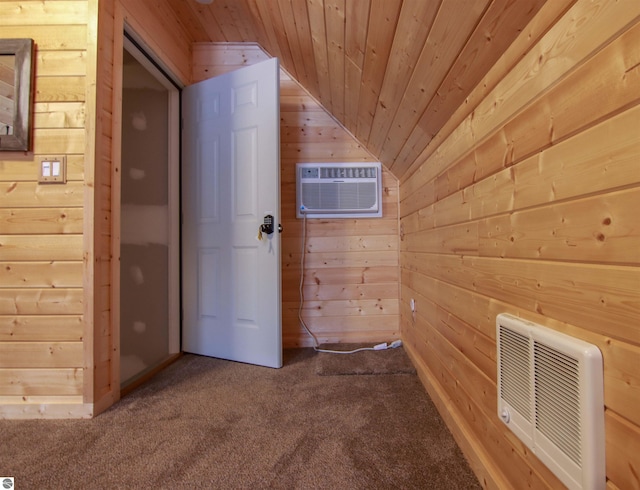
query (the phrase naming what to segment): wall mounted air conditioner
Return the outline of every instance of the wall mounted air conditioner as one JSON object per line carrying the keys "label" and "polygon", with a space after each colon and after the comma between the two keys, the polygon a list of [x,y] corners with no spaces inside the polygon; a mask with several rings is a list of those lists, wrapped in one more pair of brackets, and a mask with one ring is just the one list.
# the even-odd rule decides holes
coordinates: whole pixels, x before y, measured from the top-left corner
{"label": "wall mounted air conditioner", "polygon": [[320,218],[370,218],[382,216],[382,168],[379,162],[362,162],[360,163],[297,163],[296,171],[297,217]]}
{"label": "wall mounted air conditioner", "polygon": [[569,489],[604,489],[606,485],[603,377],[603,365],[601,352],[596,346],[534,323],[506,314],[499,314],[496,320],[498,374],[498,416]]}

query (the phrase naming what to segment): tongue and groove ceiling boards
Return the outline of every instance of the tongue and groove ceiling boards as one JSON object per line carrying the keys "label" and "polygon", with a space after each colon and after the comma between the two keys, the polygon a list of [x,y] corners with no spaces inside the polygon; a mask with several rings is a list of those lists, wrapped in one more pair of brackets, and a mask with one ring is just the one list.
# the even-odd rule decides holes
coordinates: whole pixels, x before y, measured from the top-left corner
{"label": "tongue and groove ceiling boards", "polygon": [[172,7],[191,35],[193,42],[257,42],[271,55],[279,58],[283,68],[295,78],[398,178],[407,176],[414,162],[489,70],[544,4],[545,0],[216,0],[210,6],[184,0],[171,0]]}

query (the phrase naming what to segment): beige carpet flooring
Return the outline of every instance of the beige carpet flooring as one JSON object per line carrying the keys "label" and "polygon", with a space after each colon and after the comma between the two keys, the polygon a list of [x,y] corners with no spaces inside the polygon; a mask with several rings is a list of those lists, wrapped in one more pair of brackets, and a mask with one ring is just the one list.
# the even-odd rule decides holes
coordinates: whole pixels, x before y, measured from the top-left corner
{"label": "beige carpet flooring", "polygon": [[469,489],[481,488],[415,374],[341,375],[316,375],[318,354],[311,349],[285,350],[285,367],[275,370],[191,355],[182,358],[106,412],[91,420],[34,421],[0,420],[0,476],[15,476],[17,489],[189,489],[193,488],[246,489]]}
{"label": "beige carpet flooring", "polygon": [[[338,354],[320,351],[316,356],[316,374],[323,376],[350,375],[410,374],[417,374],[415,369],[403,348],[393,348],[377,351],[365,350],[348,354]],[[326,350],[333,350],[337,352],[346,352],[370,346],[372,344],[322,344],[319,349]]]}

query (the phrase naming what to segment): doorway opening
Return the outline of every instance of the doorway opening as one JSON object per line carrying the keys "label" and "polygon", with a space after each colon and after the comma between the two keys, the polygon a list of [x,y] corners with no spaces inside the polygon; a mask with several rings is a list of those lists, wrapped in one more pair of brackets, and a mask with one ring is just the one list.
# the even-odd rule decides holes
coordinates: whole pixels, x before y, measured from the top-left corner
{"label": "doorway opening", "polygon": [[171,80],[132,39],[125,35],[123,47],[120,212],[120,389],[132,387],[180,353],[180,184],[180,150],[179,146],[180,90]]}

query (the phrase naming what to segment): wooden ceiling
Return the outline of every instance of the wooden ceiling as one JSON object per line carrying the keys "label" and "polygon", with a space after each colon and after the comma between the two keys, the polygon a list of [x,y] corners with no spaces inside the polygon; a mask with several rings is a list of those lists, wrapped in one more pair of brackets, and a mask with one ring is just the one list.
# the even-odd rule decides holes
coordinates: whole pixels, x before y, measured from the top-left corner
{"label": "wooden ceiling", "polygon": [[279,57],[282,67],[297,80],[378,159],[399,178],[403,177],[413,162],[537,12],[547,0],[214,0],[211,5],[203,5],[193,0],[170,0],[171,6],[195,42],[258,42],[270,55]]}

